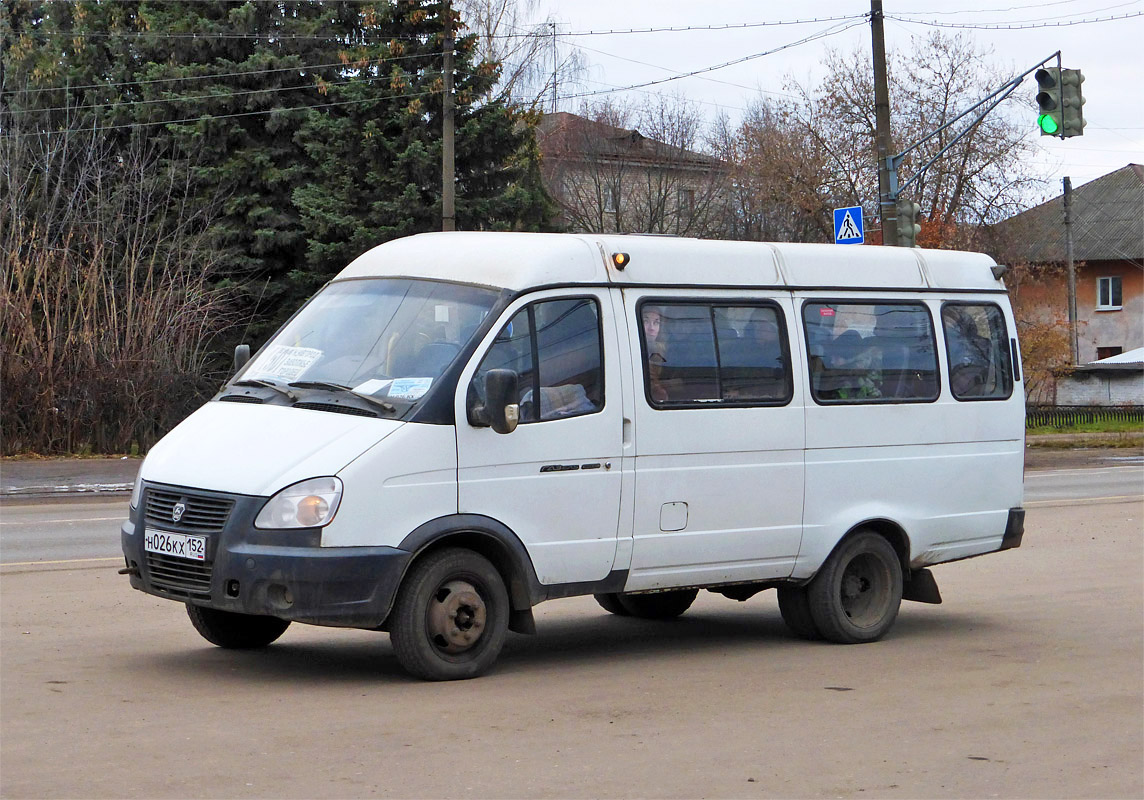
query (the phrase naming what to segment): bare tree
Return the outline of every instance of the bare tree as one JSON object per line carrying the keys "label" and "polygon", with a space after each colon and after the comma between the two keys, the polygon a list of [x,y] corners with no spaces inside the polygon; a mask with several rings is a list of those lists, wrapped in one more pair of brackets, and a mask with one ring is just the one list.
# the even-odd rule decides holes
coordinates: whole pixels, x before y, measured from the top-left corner
{"label": "bare tree", "polygon": [[[971,228],[999,220],[1019,209],[1039,182],[1026,164],[1032,148],[1008,110],[1023,107],[1016,94],[980,121],[969,126],[967,134],[925,172],[905,193],[921,205],[923,215],[936,239],[928,241],[923,231],[922,243],[958,246],[966,243],[958,238],[959,225]],[[991,54],[965,36],[948,37],[936,32],[924,40],[915,40],[911,51],[891,53],[891,95],[895,150],[899,151],[941,127],[1009,79],[988,59]],[[813,97],[813,107],[820,119],[818,135],[843,135],[863,164],[874,162],[874,117],[872,79],[868,58],[829,52],[826,62],[831,78]],[[902,181],[946,147],[967,124],[958,123],[921,146],[903,163],[900,174]],[[863,199],[873,207],[877,200],[876,172],[866,167],[855,182]],[[844,169],[854,170],[854,159],[842,151],[837,159]]]}
{"label": "bare tree", "polygon": [[0,285],[0,382],[3,386],[4,452],[126,452],[147,447],[203,400],[218,379],[206,373],[207,342],[229,322],[224,293],[212,287],[213,250],[204,239],[210,219],[194,210],[184,173],[155,173],[156,155],[137,148],[112,148],[99,131],[26,133],[17,126],[6,128],[0,142],[0,246],[4,281]]}
{"label": "bare tree", "polygon": [[[831,241],[830,207],[860,203],[871,220],[879,218],[873,80],[869,54],[859,49],[846,54],[830,49],[824,60],[827,78],[811,88],[789,78],[785,87],[795,98],[787,102],[755,102],[738,130],[721,138],[742,187],[738,194],[736,225],[762,237]],[[907,189],[904,196],[922,205],[923,230],[919,242],[924,246],[967,247],[980,227],[1006,217],[1025,204],[1040,181],[1028,163],[1033,146],[1024,139],[1024,131],[1007,112],[1022,105],[1015,95],[979,122]],[[910,51],[890,53],[890,89],[895,153],[950,121],[1008,79],[970,39],[934,34],[927,39],[915,39]],[[900,168],[900,180],[905,180],[948,145],[964,125],[959,123],[915,150]],[[764,224],[767,217],[781,224]]]}
{"label": "bare tree", "polygon": [[477,36],[477,60],[500,65],[501,73],[495,92],[521,105],[543,108],[555,84],[572,83],[586,70],[579,52],[560,53],[557,44],[555,18],[538,19],[539,0],[457,0],[456,6],[468,30]]}
{"label": "bare tree", "polygon": [[852,186],[831,169],[831,155],[798,119],[791,104],[759,100],[751,104],[740,126],[734,130],[725,118],[719,119],[713,139],[713,148],[725,162],[733,165],[729,203],[725,207],[725,228],[728,238],[773,241],[830,241],[831,234],[829,210],[838,203],[847,204],[853,199]]}

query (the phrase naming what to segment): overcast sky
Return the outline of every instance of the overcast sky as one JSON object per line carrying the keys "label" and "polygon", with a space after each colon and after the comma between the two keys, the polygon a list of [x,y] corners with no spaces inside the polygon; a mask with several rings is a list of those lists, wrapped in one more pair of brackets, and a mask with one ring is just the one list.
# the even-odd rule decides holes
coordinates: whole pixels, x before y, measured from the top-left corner
{"label": "overcast sky", "polygon": [[[1038,135],[1032,105],[1028,114],[1028,136],[1044,148],[1037,165],[1048,181],[1046,195],[1060,194],[1060,177],[1069,175],[1076,186],[1126,165],[1144,162],[1144,0],[1061,0],[1036,3],[1017,0],[884,0],[887,48],[909,49],[911,37],[924,37],[938,28],[891,19],[895,16],[953,25],[1040,25],[1018,30],[982,29],[941,29],[951,35],[962,32],[992,50],[991,61],[1004,71],[1015,76],[1060,49],[1064,67],[1084,70],[1085,135],[1063,140]],[[556,20],[558,33],[771,22],[818,18],[821,22],[721,30],[568,36],[560,39],[560,49],[577,48],[590,67],[586,82],[574,91],[610,89],[670,77],[771,50],[837,26],[853,23],[824,19],[869,13],[869,0],[794,3],[703,0],[539,0],[538,14]],[[642,101],[645,92],[680,93],[714,116],[721,108],[735,121],[758,91],[781,93],[788,74],[807,86],[823,79],[819,64],[828,46],[850,53],[857,45],[870,52],[870,25],[865,20],[846,31],[711,72],[613,96]],[[1030,75],[1017,91],[1033,98],[1035,83]],[[559,100],[560,110],[576,110],[583,100]],[[1063,24],[1118,16],[1115,21]]]}

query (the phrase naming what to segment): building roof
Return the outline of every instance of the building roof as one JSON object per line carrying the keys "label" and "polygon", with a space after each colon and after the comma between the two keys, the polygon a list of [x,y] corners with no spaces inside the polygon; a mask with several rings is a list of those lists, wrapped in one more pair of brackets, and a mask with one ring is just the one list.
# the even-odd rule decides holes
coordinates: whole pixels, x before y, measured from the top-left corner
{"label": "building roof", "polygon": [[[1079,261],[1130,260],[1144,266],[1144,165],[1130,164],[1072,190],[1074,260]],[[1012,248],[1012,252],[1028,263],[1065,262],[1067,258],[1062,195],[999,223],[995,228]]]}
{"label": "building roof", "polygon": [[1140,347],[1103,359],[1096,361],[1090,363],[1090,366],[1101,365],[1105,365],[1144,364],[1144,347]]}
{"label": "building roof", "polygon": [[686,168],[709,170],[721,168],[722,162],[711,156],[646,137],[637,130],[616,127],[567,112],[543,115],[537,129],[538,144],[545,159],[582,160],[595,159],[668,166],[678,169]]}

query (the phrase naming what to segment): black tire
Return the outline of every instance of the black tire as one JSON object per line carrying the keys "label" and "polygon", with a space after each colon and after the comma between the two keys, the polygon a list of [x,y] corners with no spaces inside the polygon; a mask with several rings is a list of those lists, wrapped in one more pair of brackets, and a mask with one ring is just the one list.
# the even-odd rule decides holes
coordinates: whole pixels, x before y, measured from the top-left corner
{"label": "black tire", "polygon": [[605,610],[612,614],[620,616],[629,616],[630,612],[619,602],[619,593],[603,593],[601,594],[595,594],[594,597],[598,604]]}
{"label": "black tire", "polygon": [[248,649],[264,647],[278,639],[290,625],[290,621],[267,616],[249,615],[203,607],[187,603],[186,607],[189,618],[196,629],[206,640],[220,647],[231,649]]}
{"label": "black tire", "polygon": [[458,548],[449,548],[430,553],[416,562],[400,586],[390,621],[391,640],[399,662],[412,675],[427,680],[454,680],[478,677],[492,666],[504,644],[510,610],[508,597],[502,577],[489,561],[475,552]]}
{"label": "black tire", "polygon": [[777,591],[779,607],[782,618],[787,627],[798,637],[809,640],[821,640],[822,635],[815,624],[811,611],[807,588],[803,586],[780,586]]}
{"label": "black tire", "polygon": [[811,615],[818,630],[826,640],[847,644],[871,642],[881,639],[894,623],[901,603],[903,581],[900,561],[894,549],[884,537],[872,531],[861,531],[844,540],[831,555],[807,589]]}
{"label": "black tire", "polygon": [[632,616],[645,619],[670,619],[680,616],[692,605],[698,594],[698,590],[690,589],[644,594],[617,594],[617,602]]}

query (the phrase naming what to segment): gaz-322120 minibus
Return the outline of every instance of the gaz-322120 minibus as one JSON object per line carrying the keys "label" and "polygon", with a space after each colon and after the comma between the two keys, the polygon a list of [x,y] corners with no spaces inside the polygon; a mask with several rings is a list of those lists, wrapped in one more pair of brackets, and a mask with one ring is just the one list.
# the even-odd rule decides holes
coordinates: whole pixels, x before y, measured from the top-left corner
{"label": "gaz-322120 minibus", "polygon": [[393,240],[358,257],[300,309],[250,360],[236,353],[237,372],[218,394],[155,445],[141,467],[120,536],[132,587],[183,603],[199,634],[222,648],[266,647],[293,622],[388,631],[398,660],[412,675],[436,680],[474,677],[491,668],[509,632],[534,632],[533,606],[548,599],[592,594],[609,613],[667,620],[685,612],[702,589],[741,601],[775,588],[782,616],[795,635],[844,643],[874,642],[892,628],[902,600],[941,602],[930,566],[1017,547],[1021,543],[1024,404],[1014,320],[997,264],[985,255],[916,249],[706,241],[657,237],[446,232]]}

